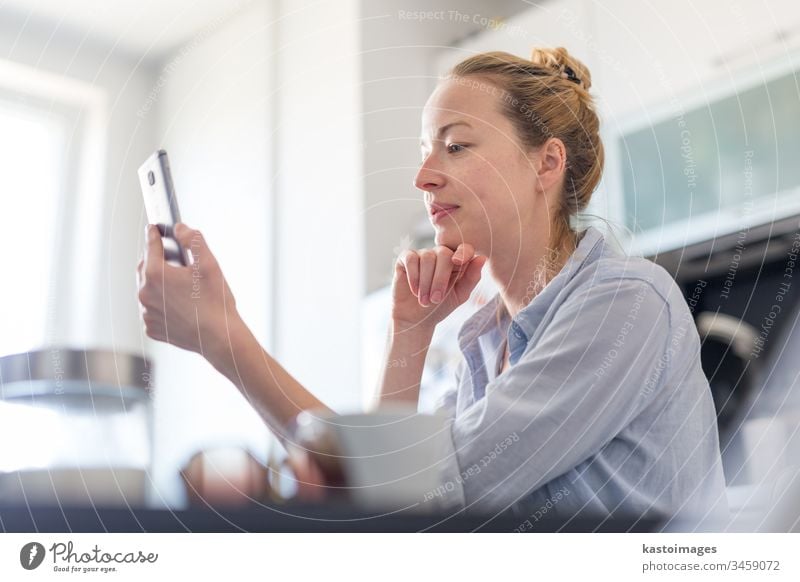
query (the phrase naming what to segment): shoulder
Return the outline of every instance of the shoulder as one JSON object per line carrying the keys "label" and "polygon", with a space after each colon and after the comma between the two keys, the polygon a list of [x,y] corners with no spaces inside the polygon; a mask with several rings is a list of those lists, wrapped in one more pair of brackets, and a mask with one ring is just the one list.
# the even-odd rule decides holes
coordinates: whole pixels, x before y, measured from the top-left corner
{"label": "shoulder", "polygon": [[683,295],[673,278],[663,267],[643,257],[628,255],[622,248],[619,242],[606,231],[590,226],[584,231],[580,242],[571,259],[571,272],[568,276],[567,293],[586,291],[591,288],[601,287],[606,288],[617,286],[623,293],[637,287],[643,286],[650,289],[666,303],[681,303]]}
{"label": "shoulder", "polygon": [[665,312],[671,325],[691,315],[681,290],[673,278],[663,267],[645,258],[618,254],[605,254],[579,270],[570,283],[570,295],[586,299],[596,296],[600,300],[612,302],[618,308],[637,306],[644,307],[644,311],[651,311],[655,313]]}

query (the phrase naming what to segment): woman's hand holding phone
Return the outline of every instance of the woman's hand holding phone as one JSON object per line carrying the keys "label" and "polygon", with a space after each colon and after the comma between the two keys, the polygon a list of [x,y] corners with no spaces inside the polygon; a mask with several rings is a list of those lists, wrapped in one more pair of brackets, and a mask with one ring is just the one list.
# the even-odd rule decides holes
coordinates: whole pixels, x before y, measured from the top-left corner
{"label": "woman's hand holding phone", "polygon": [[467,300],[480,279],[482,269],[488,257],[475,255],[473,247],[467,243],[463,243],[454,251],[446,246],[438,246],[432,249],[407,250],[396,261],[393,285],[393,299],[392,320],[396,329],[409,330],[413,328],[424,330],[431,330]]}
{"label": "woman's hand holding phone", "polygon": [[176,266],[168,263],[165,259],[162,239],[155,225],[148,225],[146,234],[147,245],[144,257],[137,266],[138,296],[146,334],[153,339],[170,343],[182,348],[200,353],[207,357],[225,348],[225,343],[232,320],[239,320],[234,297],[215,258],[208,247],[200,231],[191,229],[181,222],[175,226],[175,236],[183,247],[191,250],[193,261],[191,266]]}

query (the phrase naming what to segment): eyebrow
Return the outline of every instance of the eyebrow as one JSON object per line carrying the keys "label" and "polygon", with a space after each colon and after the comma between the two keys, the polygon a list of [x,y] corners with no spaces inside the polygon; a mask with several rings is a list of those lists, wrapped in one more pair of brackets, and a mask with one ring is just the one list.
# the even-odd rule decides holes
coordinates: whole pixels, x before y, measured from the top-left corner
{"label": "eyebrow", "polygon": [[472,126],[467,122],[463,120],[458,120],[445,125],[439,128],[437,132],[437,137],[441,138],[443,136],[454,126],[463,125],[467,127],[472,128]]}
{"label": "eyebrow", "polygon": [[[441,139],[447,132],[455,126],[463,125],[471,129],[474,127],[466,121],[462,120],[458,120],[440,127],[437,131],[437,139]],[[424,140],[421,140],[420,145],[422,148],[424,145]]]}

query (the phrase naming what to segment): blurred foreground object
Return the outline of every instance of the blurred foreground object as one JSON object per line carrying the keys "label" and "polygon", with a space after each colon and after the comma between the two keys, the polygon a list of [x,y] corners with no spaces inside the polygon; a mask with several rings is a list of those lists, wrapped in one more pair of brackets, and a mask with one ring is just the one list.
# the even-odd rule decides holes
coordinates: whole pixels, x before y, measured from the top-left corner
{"label": "blurred foreground object", "polygon": [[141,356],[110,351],[53,347],[0,357],[0,442],[5,443],[0,452],[0,502],[51,503],[78,505],[101,505],[140,506],[145,504],[146,477],[151,468],[153,445],[152,441],[151,368],[148,361]]}
{"label": "blurred foreground object", "polygon": [[366,509],[386,510],[414,508],[422,512],[439,509],[438,501],[428,503],[440,486],[442,468],[448,454],[449,433],[443,416],[418,413],[415,407],[393,405],[383,407],[373,412],[339,415],[324,412],[306,411],[298,415],[293,441],[288,445],[290,464],[296,474],[299,497],[310,500],[326,499],[344,501]]}
{"label": "blurred foreground object", "polygon": [[195,453],[181,472],[190,504],[200,506],[206,505],[215,506],[240,506],[265,500],[269,492],[269,483],[267,477],[267,468],[244,449],[232,447],[221,447]]}

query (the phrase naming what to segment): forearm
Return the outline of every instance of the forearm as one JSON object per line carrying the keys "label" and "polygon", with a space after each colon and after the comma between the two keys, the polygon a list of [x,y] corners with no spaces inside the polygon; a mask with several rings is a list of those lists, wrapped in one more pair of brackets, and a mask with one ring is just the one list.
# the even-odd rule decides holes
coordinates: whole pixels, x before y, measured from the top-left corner
{"label": "forearm", "polygon": [[258,341],[243,321],[239,317],[230,319],[227,332],[218,345],[213,347],[205,354],[209,362],[233,383],[280,439],[285,438],[292,421],[300,412],[310,409],[326,409],[325,405],[304,387],[261,347]]}
{"label": "forearm", "polygon": [[380,404],[396,402],[418,404],[420,383],[422,377],[425,361],[433,334],[433,330],[419,327],[406,329],[393,323],[390,328],[387,350],[387,354],[384,364],[380,384]]}

